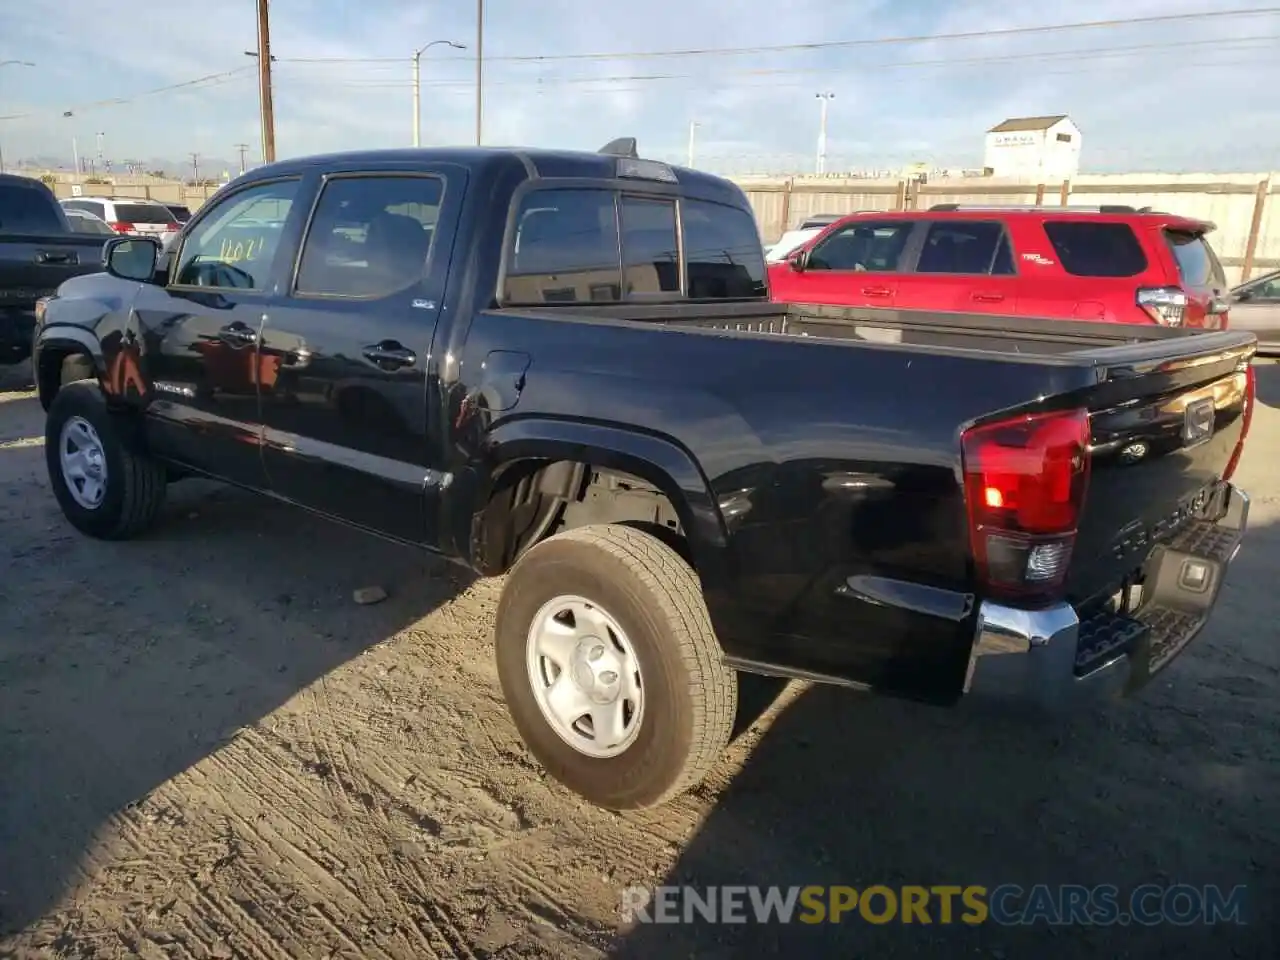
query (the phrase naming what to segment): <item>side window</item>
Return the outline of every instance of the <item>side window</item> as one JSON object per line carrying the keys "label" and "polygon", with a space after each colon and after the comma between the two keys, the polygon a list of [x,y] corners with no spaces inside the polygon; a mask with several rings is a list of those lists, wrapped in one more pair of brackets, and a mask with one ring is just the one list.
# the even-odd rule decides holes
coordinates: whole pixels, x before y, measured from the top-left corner
{"label": "side window", "polygon": [[1044,222],[1044,229],[1064,270],[1074,276],[1101,277],[1132,277],[1147,269],[1147,259],[1135,234],[1127,223],[1080,220],[1059,220]]}
{"label": "side window", "polygon": [[758,229],[753,216],[744,210],[717,203],[695,200],[682,200],[681,207],[688,280],[688,297],[695,299],[757,298],[766,295],[764,256]]}
{"label": "side window", "polygon": [[262,184],[239,191],[219,201],[200,221],[183,242],[173,277],[176,285],[242,289],[262,289],[265,285],[287,216],[298,188],[296,179]]}
{"label": "side window", "polygon": [[534,190],[523,196],[516,220],[503,294],[504,300],[515,303],[616,302],[622,299],[618,218],[614,192],[600,189]]}
{"label": "side window", "polygon": [[678,243],[674,201],[647,199],[624,196],[621,201],[623,288],[626,298],[679,293],[680,287]]}
{"label": "side window", "polygon": [[988,221],[971,222],[959,221],[941,221],[931,224],[927,233],[916,269],[917,273],[932,273],[974,275],[994,274],[996,263],[1003,245],[1008,260],[1011,265],[1004,229],[1000,223]]}
{"label": "side window", "polygon": [[1252,299],[1257,300],[1280,300],[1280,275],[1252,289]]}
{"label": "side window", "polygon": [[880,222],[866,221],[850,224],[825,238],[813,248],[809,258],[809,269],[848,271],[894,272],[898,269],[902,254],[915,222],[903,220]]}
{"label": "side window", "polygon": [[294,288],[298,294],[358,298],[380,298],[405,289],[420,281],[425,274],[445,184],[439,177],[386,175],[333,178],[325,184],[305,238]]}

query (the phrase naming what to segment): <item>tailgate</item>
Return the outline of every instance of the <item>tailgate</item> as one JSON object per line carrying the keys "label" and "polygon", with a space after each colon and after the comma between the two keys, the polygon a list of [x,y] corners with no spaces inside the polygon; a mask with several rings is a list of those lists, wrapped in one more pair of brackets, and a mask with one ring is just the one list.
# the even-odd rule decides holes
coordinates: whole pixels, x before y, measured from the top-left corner
{"label": "tailgate", "polygon": [[9,309],[32,310],[38,298],[52,294],[62,282],[72,277],[100,270],[103,242],[71,236],[67,237],[16,237],[0,242],[0,306]]}
{"label": "tailgate", "polygon": [[[1234,467],[1247,425],[1251,400],[1249,361],[1255,345],[1247,335],[1222,333],[1191,336],[1169,343],[1100,350],[1099,383],[1088,390],[1091,441],[1088,485],[1066,584],[1068,599],[1081,606],[1104,599],[1141,576],[1157,547],[1173,545],[1200,520],[1213,520],[1225,510],[1223,482]],[[1165,355],[1143,361],[1129,359],[1154,349]]]}

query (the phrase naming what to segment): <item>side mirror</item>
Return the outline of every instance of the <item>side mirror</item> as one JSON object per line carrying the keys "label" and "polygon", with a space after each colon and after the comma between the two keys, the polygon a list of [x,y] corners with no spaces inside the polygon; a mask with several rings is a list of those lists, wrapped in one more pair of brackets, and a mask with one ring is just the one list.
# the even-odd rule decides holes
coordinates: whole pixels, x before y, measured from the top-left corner
{"label": "side mirror", "polygon": [[105,243],[103,253],[103,265],[108,274],[122,279],[141,282],[149,282],[154,278],[161,245],[155,239],[129,236],[112,238]]}
{"label": "side mirror", "polygon": [[1211,316],[1226,314],[1229,309],[1229,300],[1223,297],[1217,296],[1212,296],[1209,301],[1207,307],[1207,314]]}
{"label": "side mirror", "polygon": [[796,272],[803,272],[808,268],[809,258],[809,254],[807,250],[801,249],[787,256],[787,261],[791,267]]}

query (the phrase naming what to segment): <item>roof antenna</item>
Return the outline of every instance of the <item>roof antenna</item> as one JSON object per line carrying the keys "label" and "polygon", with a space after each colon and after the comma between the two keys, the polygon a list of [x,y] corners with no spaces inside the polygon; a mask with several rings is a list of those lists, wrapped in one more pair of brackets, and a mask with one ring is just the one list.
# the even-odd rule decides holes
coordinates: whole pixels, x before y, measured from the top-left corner
{"label": "roof antenna", "polygon": [[633,137],[625,137],[612,140],[597,152],[601,154],[634,159],[639,159],[637,148],[637,140]]}

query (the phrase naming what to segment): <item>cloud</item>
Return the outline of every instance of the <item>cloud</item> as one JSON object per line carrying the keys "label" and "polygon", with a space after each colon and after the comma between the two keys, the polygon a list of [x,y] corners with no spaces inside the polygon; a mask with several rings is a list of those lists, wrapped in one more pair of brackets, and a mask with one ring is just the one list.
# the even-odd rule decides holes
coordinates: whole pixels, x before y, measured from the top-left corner
{"label": "cloud", "polygon": [[[1086,169],[1265,169],[1275,163],[1280,107],[1269,93],[1280,85],[1280,17],[1227,18],[1029,34],[991,32],[1054,22],[1108,20],[1203,11],[1203,0],[1083,0],[1052,15],[1040,7],[991,2],[893,4],[885,0],[765,2],[761,0],[658,0],[602,6],[583,0],[487,0],[484,134],[488,142],[593,149],[616,136],[636,135],[645,154],[683,160],[693,119],[700,163],[725,172],[811,166],[818,125],[817,91],[831,91],[827,169],[894,166],[921,160],[949,166],[979,163],[983,130],[1007,116],[1066,112],[1083,130]],[[83,0],[27,0],[6,9],[0,59],[18,55],[39,65],[0,68],[0,115],[29,115],[0,123],[0,144],[7,157],[68,154],[73,135],[84,150],[100,131],[110,157],[234,156],[237,142],[260,148],[256,69],[244,51],[256,49],[256,21],[250,0],[220,6],[201,0],[167,0],[162,16]],[[437,45],[422,60],[422,127],[424,143],[467,143],[473,139],[475,7],[469,3],[427,5],[413,0],[279,0],[271,6],[278,155],[410,144],[412,121],[411,53],[433,39],[467,44],[466,53]],[[985,30],[983,37],[722,56],[510,61],[509,56],[738,47],[899,36],[927,36]],[[131,99],[143,91],[229,70],[235,74],[188,88]],[[118,97],[129,102],[95,107],[92,102]]]}

